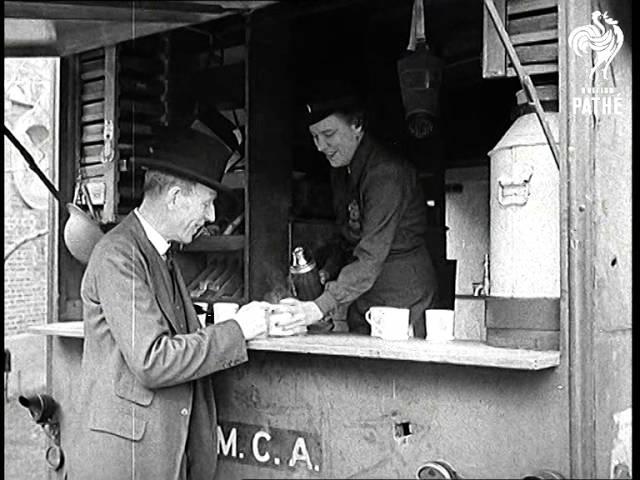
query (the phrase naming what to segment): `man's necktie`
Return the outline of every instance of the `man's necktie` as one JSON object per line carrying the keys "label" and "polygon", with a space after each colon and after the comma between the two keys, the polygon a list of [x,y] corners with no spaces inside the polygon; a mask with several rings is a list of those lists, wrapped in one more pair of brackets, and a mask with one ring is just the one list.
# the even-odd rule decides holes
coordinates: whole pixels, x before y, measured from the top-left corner
{"label": "man's necktie", "polygon": [[184,309],[183,301],[178,284],[177,270],[177,266],[172,252],[168,251],[166,255],[166,263],[172,286],[172,296],[171,300],[174,306],[174,310],[176,311],[176,319],[182,328],[187,331],[186,319]]}
{"label": "man's necktie", "polygon": [[172,252],[167,252],[165,262],[172,282],[174,298],[175,300],[175,296],[178,291],[177,284],[176,267],[174,258]]}

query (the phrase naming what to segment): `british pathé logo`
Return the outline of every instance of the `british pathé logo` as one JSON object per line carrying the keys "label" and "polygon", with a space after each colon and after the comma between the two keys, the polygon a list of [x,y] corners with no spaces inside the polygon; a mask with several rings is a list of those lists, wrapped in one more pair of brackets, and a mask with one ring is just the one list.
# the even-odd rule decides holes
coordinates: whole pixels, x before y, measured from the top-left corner
{"label": "british path\u00e9 logo", "polygon": [[[607,12],[596,11],[592,13],[592,24],[577,27],[571,31],[568,40],[569,44],[575,53],[581,57],[593,53],[593,65],[590,71],[589,81],[593,82],[598,71],[602,70],[602,78],[607,81],[608,75],[608,70],[614,58],[620,50],[624,41],[624,35],[616,20],[610,17]],[[591,86],[581,88],[581,96],[573,96],[573,113],[579,113],[598,116],[614,114],[618,115],[622,114],[623,100],[620,94],[616,92],[616,88],[607,86]]]}
{"label": "british path\u00e9 logo", "polygon": [[624,35],[621,28],[618,25],[618,21],[610,17],[607,12],[594,11],[592,14],[592,24],[577,27],[571,31],[568,41],[570,46],[578,56],[586,55],[593,51],[595,57],[593,66],[590,71],[590,78],[593,79],[598,69],[602,70],[604,79],[607,79],[607,70],[614,58],[621,48],[624,41]]}

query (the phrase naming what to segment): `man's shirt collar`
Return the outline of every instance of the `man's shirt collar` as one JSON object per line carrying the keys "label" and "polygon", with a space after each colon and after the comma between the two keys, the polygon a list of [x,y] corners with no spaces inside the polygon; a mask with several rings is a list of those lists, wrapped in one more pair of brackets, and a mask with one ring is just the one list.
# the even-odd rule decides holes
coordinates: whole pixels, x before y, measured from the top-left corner
{"label": "man's shirt collar", "polygon": [[141,215],[138,208],[134,208],[134,212],[139,220],[150,242],[160,255],[164,258],[171,245],[170,243],[166,241],[162,235]]}

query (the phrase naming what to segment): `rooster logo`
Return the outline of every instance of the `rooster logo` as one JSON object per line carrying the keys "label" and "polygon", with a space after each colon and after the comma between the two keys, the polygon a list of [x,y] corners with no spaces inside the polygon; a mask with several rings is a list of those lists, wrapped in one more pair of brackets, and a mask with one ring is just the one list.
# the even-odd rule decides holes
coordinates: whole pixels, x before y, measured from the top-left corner
{"label": "rooster logo", "polygon": [[572,30],[568,40],[571,47],[577,55],[582,56],[592,50],[595,54],[595,59],[593,67],[590,72],[590,77],[593,78],[596,73],[597,69],[601,67],[603,71],[603,78],[607,79],[607,70],[613,59],[621,48],[624,40],[624,36],[621,29],[618,25],[618,21],[609,17],[607,12],[594,11],[592,14],[592,21],[593,25],[587,25],[578,27]]}

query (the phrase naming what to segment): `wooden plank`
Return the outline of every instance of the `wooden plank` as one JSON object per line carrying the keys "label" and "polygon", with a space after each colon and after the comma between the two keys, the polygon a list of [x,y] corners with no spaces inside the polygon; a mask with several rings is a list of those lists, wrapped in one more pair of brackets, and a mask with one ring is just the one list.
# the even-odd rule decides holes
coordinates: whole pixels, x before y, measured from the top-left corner
{"label": "wooden plank", "polygon": [[104,79],[98,79],[98,80],[86,82],[83,82],[81,88],[81,92],[83,95],[86,94],[98,92],[104,92]]}
{"label": "wooden plank", "polygon": [[87,104],[82,106],[81,111],[81,121],[83,124],[98,121],[104,119],[104,102],[96,102],[98,103]]}
{"label": "wooden plank", "polygon": [[80,62],[80,70],[82,74],[92,71],[97,70],[104,70],[105,66],[105,60],[103,56],[99,58],[93,58],[89,60]]}
{"label": "wooden plank", "polygon": [[[46,297],[46,312],[45,323],[59,322],[58,298],[60,293],[58,276],[60,260],[59,247],[63,242],[59,222],[58,209],[63,202],[49,201],[47,211],[47,223],[50,233],[47,237],[46,276],[47,280]],[[60,112],[68,108],[73,111],[73,105],[65,105],[65,109],[60,108],[60,99],[65,98],[65,94],[69,93],[66,89],[70,85],[62,86],[63,77],[60,73],[63,67],[60,60],[52,69],[52,84],[58,87],[59,94],[50,95],[49,104],[52,119],[57,119],[52,122],[53,126],[52,137],[55,139],[53,143],[50,176],[52,183],[59,187],[60,199],[66,198],[60,186],[60,165],[61,153],[58,149],[60,145],[60,129],[61,125]],[[53,339],[47,338],[45,344],[45,384],[47,391],[51,392],[52,366],[52,358],[53,354],[52,347]]]}
{"label": "wooden plank", "polygon": [[93,166],[91,167],[98,166],[95,164],[102,164],[102,155],[97,155],[99,156],[83,157],[81,159],[81,165],[82,167]]}
{"label": "wooden plank", "polygon": [[507,328],[503,329],[499,328],[486,328],[486,339],[487,345],[498,347],[533,350],[559,350],[560,331],[556,330],[540,330],[518,329]]}
{"label": "wooden plank", "polygon": [[54,25],[50,21],[37,19],[18,19],[4,18],[4,57],[53,57],[58,55],[57,44],[57,33]]}
{"label": "wooden plank", "polygon": [[226,260],[225,264],[224,269],[221,274],[214,276],[209,276],[210,282],[210,286],[202,297],[208,297],[212,299],[212,300],[219,296],[222,291],[224,287],[229,281],[235,273],[235,267],[234,262]]}
{"label": "wooden plank", "polygon": [[282,288],[288,275],[289,255],[289,216],[292,193],[291,173],[293,164],[291,134],[294,130],[291,106],[293,86],[291,62],[291,24],[286,21],[269,22],[257,12],[248,19],[247,46],[247,184],[246,194],[248,237],[248,255],[245,261],[248,278],[248,296],[252,299],[261,299],[274,288]]}
{"label": "wooden plank", "polygon": [[154,1],[127,0],[122,0],[115,2],[110,0],[106,1],[96,0],[56,0],[57,4],[87,7],[91,9],[99,7],[114,10],[118,9],[130,12],[132,11],[144,13],[147,12],[171,12],[175,14],[183,12],[215,15],[226,12],[230,12],[235,13],[243,11],[249,8],[250,2],[235,2],[231,5],[221,5],[220,2],[180,1],[164,1],[160,2]]}
{"label": "wooden plank", "polygon": [[222,269],[219,263],[215,262],[211,262],[186,286],[190,293],[195,290],[199,290],[200,282],[205,281],[207,277],[214,274],[218,268],[221,273]]}
{"label": "wooden plank", "polygon": [[538,15],[530,17],[518,18],[508,21],[506,27],[509,35],[530,32],[553,29],[558,27],[558,17],[557,13],[550,13],[548,14]]}
{"label": "wooden plank", "polygon": [[197,238],[189,244],[184,246],[184,251],[195,252],[220,251],[235,251],[242,250],[245,246],[245,235],[217,235],[215,236],[201,236]]}
{"label": "wooden plank", "polygon": [[119,151],[117,147],[117,142],[119,135],[118,124],[117,101],[118,97],[117,72],[117,47],[112,46],[105,48],[105,90],[104,113],[105,130],[110,124],[112,137],[110,139],[104,138],[103,143],[102,160],[105,166],[104,183],[106,187],[105,200],[101,218],[102,223],[114,223],[116,220],[118,201],[118,192],[117,188],[119,175],[118,162],[119,164]]}
{"label": "wooden plank", "polygon": [[[232,295],[232,299],[233,298],[241,299],[245,297],[244,292],[244,285],[245,284],[241,283],[240,284],[237,289],[236,289]],[[244,303],[246,300],[239,301],[235,300],[239,303]]]}
{"label": "wooden plank", "polygon": [[82,143],[84,144],[101,141],[103,137],[103,124],[91,124],[83,127],[82,130]]}
{"label": "wooden plank", "polygon": [[153,23],[128,20],[130,21],[112,22],[107,21],[85,22],[81,25],[76,22],[61,22],[56,31],[58,35],[57,47],[59,56],[64,56],[108,45],[112,45],[140,37],[179,28],[190,24],[190,22]]}
{"label": "wooden plank", "polygon": [[553,8],[557,8],[558,0],[510,0],[507,5],[507,14],[510,16],[540,10]]}
{"label": "wooden plank", "polygon": [[367,336],[336,334],[318,334],[289,337],[274,337],[250,341],[247,347],[252,350],[266,350],[313,354],[414,361],[464,365],[470,365],[514,369],[537,370],[558,366],[560,357],[559,352],[555,351],[542,352],[514,349],[494,348],[480,342],[464,341],[454,341],[446,343],[433,343],[418,339],[411,339],[404,341],[389,341]]}
{"label": "wooden plank", "polygon": [[229,277],[224,280],[220,282],[219,286],[216,284],[216,289],[212,299],[210,300],[219,300],[223,298],[231,295],[235,290],[236,286],[239,281],[239,274],[236,270],[237,266],[236,264],[233,269],[229,269],[230,273]]}
{"label": "wooden plank", "polygon": [[219,294],[218,298],[223,301],[231,301],[230,298],[236,298],[242,296],[237,294],[237,292],[242,289],[243,284],[241,276],[242,274],[242,269],[240,265],[237,265],[237,270],[226,285],[224,285]]}
{"label": "wooden plank", "polygon": [[[606,12],[617,20],[629,42],[624,42],[604,76],[600,68],[591,83],[577,83],[575,87],[613,87],[615,98],[621,100],[616,112],[586,115],[570,103],[569,111],[574,115],[595,118],[595,125],[581,141],[590,143],[593,149],[593,161],[584,158],[591,172],[583,216],[591,225],[593,242],[583,267],[592,278],[585,278],[586,296],[590,304],[590,316],[593,322],[593,363],[588,371],[593,377],[595,396],[592,414],[594,418],[595,468],[592,478],[621,477],[626,475],[615,474],[615,467],[626,464],[630,472],[632,465],[632,426],[623,427],[617,418],[624,410],[631,409],[634,399],[633,390],[634,356],[637,361],[637,337],[633,337],[633,328],[637,328],[637,306],[634,293],[634,258],[633,223],[637,186],[633,179],[637,169],[637,160],[634,156],[634,130],[635,117],[632,99],[636,96],[633,86],[635,72],[632,53],[632,7],[637,9],[637,2],[620,2],[616,0],[602,0],[597,3],[598,10]],[[626,445],[631,455],[625,459],[619,453],[624,431],[628,431]],[[590,59],[578,58],[577,67],[588,71]],[[583,100],[586,104],[585,92],[581,92]]]}
{"label": "wooden plank", "polygon": [[88,68],[82,70],[80,74],[80,78],[85,81],[88,82],[93,80],[97,80],[104,77],[104,65],[97,64],[93,64],[88,66]]}
{"label": "wooden plank", "polygon": [[84,81],[94,81],[103,78],[105,74],[103,65],[98,67],[86,70],[81,73],[81,79]]}
{"label": "wooden plank", "polygon": [[[523,67],[525,71],[528,75],[537,75],[549,73],[553,73],[558,72],[558,67],[557,63],[549,63],[545,64],[534,64],[524,65]],[[516,77],[517,73],[513,67],[509,67],[507,70],[507,77]]]}
{"label": "wooden plank", "polygon": [[[160,23],[176,21],[194,23],[210,20],[225,12],[219,5],[206,5],[202,8],[183,4],[187,2],[152,2],[131,2],[112,2],[107,5],[102,5],[98,2],[31,2],[5,1],[4,6],[5,18],[34,18],[52,20],[69,20],[80,21],[87,20],[126,21],[135,18],[142,22],[149,22]],[[182,8],[178,9],[167,4],[177,4],[182,3]]]}
{"label": "wooden plank", "polygon": [[[548,44],[540,44],[519,46],[515,48],[518,57],[523,65],[534,63],[553,63],[557,62],[558,56],[558,47],[557,43],[552,43]],[[508,65],[512,65],[510,61]]]}
{"label": "wooden plank", "polygon": [[[235,288],[232,284],[238,282],[242,284],[241,276],[242,268],[236,260],[222,258],[220,261],[216,261],[191,282],[189,288],[192,297],[198,301],[203,301],[212,302],[219,299],[223,296],[228,296],[232,295]],[[201,291],[200,286],[204,281],[207,285],[206,290]],[[224,295],[226,291],[229,295]]]}
{"label": "wooden plank", "polygon": [[535,43],[555,40],[557,43],[558,37],[558,32],[557,28],[553,28],[555,29],[544,30],[510,35],[510,39],[514,46],[516,47],[523,44],[531,43]]}
{"label": "wooden plank", "polygon": [[94,157],[98,157],[102,154],[103,148],[103,144],[101,143],[97,145],[83,145],[82,148],[82,155],[83,159]]}
{"label": "wooden plank", "polygon": [[80,173],[82,176],[82,178],[91,178],[102,177],[104,174],[104,165],[101,163],[93,165],[82,165],[80,168]]}
{"label": "wooden plank", "polygon": [[[258,339],[248,342],[248,349],[255,350],[368,358],[489,367],[522,370],[542,370],[558,366],[560,361],[560,353],[556,351],[537,351],[491,347],[481,342],[465,341],[454,341],[446,343],[433,343],[419,339],[411,339],[404,341],[388,341],[366,335],[337,334],[324,334],[302,335],[288,337],[274,337]],[[55,323],[30,327],[28,332],[37,334],[78,338],[84,338],[83,321]]]}
{"label": "wooden plank", "polygon": [[[505,75],[507,58],[506,51],[501,41],[497,31],[485,7],[483,7],[483,39],[482,62],[482,74],[483,78],[489,78],[502,77]],[[506,14],[506,0],[494,0],[494,3],[504,25]]]}
{"label": "wooden plank", "polygon": [[[79,99],[78,90],[81,84],[80,79],[79,65],[76,57],[67,57],[60,59],[60,96],[58,114],[60,124],[59,137],[59,165],[55,168],[59,169],[59,190],[61,197],[68,202],[72,201],[76,179],[78,172],[80,157]],[[84,267],[80,262],[73,258],[63,241],[59,241],[57,251],[57,277],[59,292],[57,302],[57,308],[60,319],[66,316],[77,315],[81,310],[75,306],[80,304],[80,288]],[[64,202],[59,202],[58,207],[58,222],[57,231],[62,233],[69,215]]]}
{"label": "wooden plank", "polygon": [[81,63],[89,61],[93,59],[99,58],[103,58],[104,56],[104,49],[102,48],[99,48],[92,50],[79,54],[79,60]]}
{"label": "wooden plank", "polygon": [[60,322],[41,325],[28,328],[30,333],[45,335],[78,338],[84,338],[84,330],[82,321],[64,321]]}
{"label": "wooden plank", "polygon": [[[560,123],[566,141],[562,146],[565,161],[561,166],[561,185],[566,186],[566,195],[561,196],[564,206],[562,213],[568,237],[563,247],[567,256],[567,283],[562,290],[567,292],[567,319],[566,342],[570,375],[568,379],[569,394],[570,464],[569,478],[596,478],[596,431],[595,414],[596,410],[595,359],[594,333],[598,326],[594,304],[594,293],[598,287],[594,273],[594,256],[595,230],[594,203],[597,202],[595,180],[595,144],[596,118],[592,115],[572,114],[572,101],[583,94],[581,90],[592,85],[585,59],[578,57],[566,42],[561,50],[561,62],[565,67],[560,78],[561,106],[565,107],[564,122]],[[590,24],[593,7],[589,1],[560,2],[564,13],[560,25],[561,41],[566,41],[571,31],[576,27]]]}
{"label": "wooden plank", "polygon": [[84,104],[94,103],[105,100],[104,99],[104,95],[103,91],[96,91],[88,93],[83,93],[81,97],[81,102]]}

